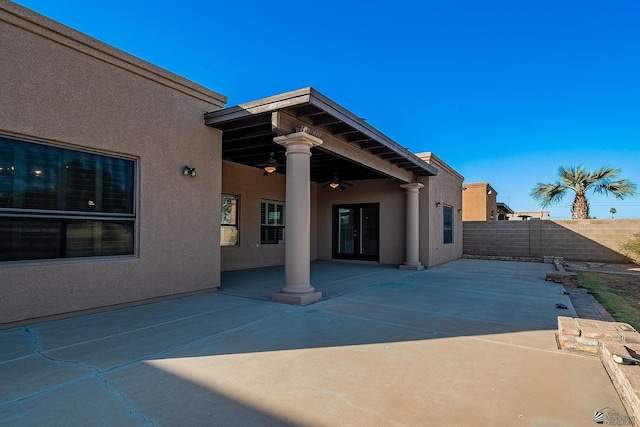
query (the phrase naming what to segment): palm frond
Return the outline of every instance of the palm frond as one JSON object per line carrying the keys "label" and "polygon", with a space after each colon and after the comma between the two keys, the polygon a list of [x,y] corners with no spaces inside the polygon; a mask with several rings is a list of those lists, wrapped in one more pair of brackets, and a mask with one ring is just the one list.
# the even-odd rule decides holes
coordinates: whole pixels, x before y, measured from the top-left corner
{"label": "palm frond", "polygon": [[625,197],[632,197],[637,195],[637,189],[636,184],[626,179],[616,181],[611,181],[605,180],[594,188],[594,192],[607,194],[609,193],[613,194],[616,198],[621,199]]}
{"label": "palm frond", "polygon": [[590,173],[586,172],[584,166],[580,165],[581,166],[573,166],[568,168],[560,167],[558,172],[561,180],[567,188],[571,188],[577,193],[584,193],[585,190],[591,183]]}
{"label": "palm frond", "polygon": [[537,183],[532,192],[531,195],[539,204],[540,206],[544,207],[560,202],[564,196],[565,192],[567,188],[563,183],[557,182],[558,183],[549,184]]}
{"label": "palm frond", "polygon": [[570,189],[576,193],[576,197],[572,211],[575,207],[576,201],[580,201],[585,207],[583,209],[588,217],[588,201],[585,194],[588,190],[598,193],[612,194],[617,198],[621,199],[628,196],[634,196],[638,194],[636,184],[627,179],[614,180],[622,170],[605,164],[594,172],[587,171],[583,165],[579,166],[565,167],[561,166],[558,168],[559,182],[551,184],[546,184],[538,183],[531,192],[531,196],[543,207],[556,203],[561,201],[566,191]]}
{"label": "palm frond", "polygon": [[602,180],[609,180],[613,178],[621,172],[621,168],[616,168],[606,165],[594,172],[590,174],[595,182]]}

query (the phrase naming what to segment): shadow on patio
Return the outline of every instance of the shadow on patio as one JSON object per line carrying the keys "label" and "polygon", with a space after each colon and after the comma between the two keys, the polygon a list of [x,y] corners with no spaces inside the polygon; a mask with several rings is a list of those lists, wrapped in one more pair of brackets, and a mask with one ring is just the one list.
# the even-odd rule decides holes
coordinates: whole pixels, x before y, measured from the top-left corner
{"label": "shadow on patio", "polygon": [[[37,416],[61,416],[72,405],[91,424],[103,413],[107,420],[126,419],[132,425],[152,424],[265,425],[429,425],[428,419],[440,420],[434,424],[478,425],[477,416],[495,426],[522,414],[567,422],[605,406],[623,409],[598,359],[571,356],[555,348],[556,315],[575,315],[561,285],[543,281],[547,264],[460,260],[424,272],[409,272],[381,266],[321,262],[312,264],[312,284],[328,298],[304,308],[262,301],[282,284],[283,271],[277,267],[224,274],[221,291],[3,331],[0,335],[0,424],[18,420],[43,421]],[[560,314],[555,306],[560,301],[571,307]]]}

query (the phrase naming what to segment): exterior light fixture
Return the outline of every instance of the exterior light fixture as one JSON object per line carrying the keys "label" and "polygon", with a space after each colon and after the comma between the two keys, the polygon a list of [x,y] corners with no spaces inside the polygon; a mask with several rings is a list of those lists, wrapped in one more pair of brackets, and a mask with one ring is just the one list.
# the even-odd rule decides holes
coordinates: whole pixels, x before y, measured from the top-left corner
{"label": "exterior light fixture", "polygon": [[277,162],[274,158],[274,152],[270,152],[268,160],[264,163],[259,164],[256,166],[263,168],[264,172],[264,175],[268,175],[273,173],[277,170],[278,166]]}
{"label": "exterior light fixture", "polygon": [[332,180],[323,186],[322,188],[324,188],[328,186],[332,189],[335,189],[340,188],[341,190],[345,190],[347,185],[348,186],[353,186],[353,184],[346,182],[340,180],[337,172],[334,172],[334,174]]}
{"label": "exterior light fixture", "polygon": [[188,176],[195,177],[196,175],[196,168],[194,167],[184,166],[183,171],[183,175]]}
{"label": "exterior light fixture", "polygon": [[458,213],[461,213],[462,211],[461,207],[459,210],[458,208]]}
{"label": "exterior light fixture", "polygon": [[440,207],[441,205],[441,201],[440,203],[439,201],[435,203],[436,208],[437,207]]}

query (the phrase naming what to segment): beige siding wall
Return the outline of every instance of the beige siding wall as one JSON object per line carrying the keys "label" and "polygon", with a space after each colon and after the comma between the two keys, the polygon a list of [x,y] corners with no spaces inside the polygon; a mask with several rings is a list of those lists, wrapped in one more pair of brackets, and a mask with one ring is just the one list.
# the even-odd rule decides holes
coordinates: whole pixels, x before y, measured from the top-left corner
{"label": "beige siding wall", "polygon": [[[260,205],[262,199],[285,202],[285,215],[286,213],[286,183],[285,176],[277,173],[264,176],[262,170],[230,162],[223,161],[222,192],[239,196],[239,244],[235,246],[226,246],[221,248],[221,270],[224,271],[284,264],[284,244],[260,245]],[[311,182],[311,260],[316,259],[316,184]],[[285,243],[287,238],[285,228]]]}
{"label": "beige siding wall", "polygon": [[573,220],[553,221],[533,219],[529,221],[504,221],[464,222],[464,253],[468,255],[527,257],[561,256],[569,260],[618,263],[629,261],[618,252],[620,245],[633,235],[640,232],[640,220],[609,219],[599,220]]}
{"label": "beige siding wall", "polygon": [[391,179],[384,179],[380,180],[373,180],[353,181],[354,186],[344,190],[325,188],[317,188],[318,201],[317,226],[318,235],[317,258],[324,260],[332,259],[332,209],[333,205],[372,203],[379,203],[380,209],[380,264],[400,264],[404,262],[405,246],[405,211],[406,207],[405,190],[400,188],[401,182]]}
{"label": "beige siding wall", "polygon": [[[0,323],[4,323],[219,287],[219,243],[221,136],[219,132],[204,126],[203,112],[219,109],[227,101],[224,97],[119,51],[9,2],[0,4],[0,76],[0,134],[137,158],[137,248],[135,257],[1,263],[2,278]],[[184,165],[197,167],[197,178],[185,177],[181,172]]]}
{"label": "beige siding wall", "polygon": [[[425,185],[420,194],[420,260],[425,266],[430,267],[448,262],[462,257],[463,241],[462,213],[458,211],[462,208],[462,185],[463,177],[456,172],[434,155],[418,155],[424,160],[438,168],[438,175],[429,177],[423,177],[418,180]],[[453,213],[453,244],[444,244],[443,225],[443,206],[451,206]],[[436,207],[437,202],[442,204]]]}

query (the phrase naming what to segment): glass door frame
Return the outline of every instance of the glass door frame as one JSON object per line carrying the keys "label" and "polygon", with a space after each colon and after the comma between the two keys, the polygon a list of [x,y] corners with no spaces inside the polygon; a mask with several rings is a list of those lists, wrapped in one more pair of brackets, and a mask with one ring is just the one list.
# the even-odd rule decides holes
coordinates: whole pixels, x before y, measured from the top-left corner
{"label": "glass door frame", "polygon": [[[358,260],[362,260],[379,262],[380,246],[380,212],[379,203],[366,203],[364,204],[347,204],[333,205],[332,210],[332,221],[333,225],[332,236],[332,259]],[[353,254],[347,254],[339,252],[340,239],[340,220],[339,215],[340,209],[351,209],[356,211],[354,222],[354,232],[352,244],[354,249]],[[363,244],[362,239],[364,234],[363,231],[364,222],[362,218],[363,216],[363,208],[374,208],[377,215],[377,224],[375,254],[371,255],[363,254]]]}

